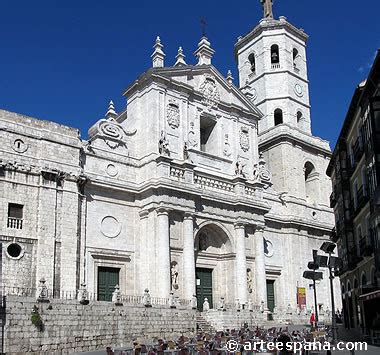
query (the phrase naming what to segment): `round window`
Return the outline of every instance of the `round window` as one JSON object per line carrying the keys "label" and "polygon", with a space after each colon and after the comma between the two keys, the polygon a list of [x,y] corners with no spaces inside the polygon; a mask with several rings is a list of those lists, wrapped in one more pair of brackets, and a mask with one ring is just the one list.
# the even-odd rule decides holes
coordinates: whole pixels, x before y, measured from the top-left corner
{"label": "round window", "polygon": [[22,247],[17,243],[12,243],[8,245],[6,251],[9,257],[14,259],[18,259],[22,257],[23,253]]}

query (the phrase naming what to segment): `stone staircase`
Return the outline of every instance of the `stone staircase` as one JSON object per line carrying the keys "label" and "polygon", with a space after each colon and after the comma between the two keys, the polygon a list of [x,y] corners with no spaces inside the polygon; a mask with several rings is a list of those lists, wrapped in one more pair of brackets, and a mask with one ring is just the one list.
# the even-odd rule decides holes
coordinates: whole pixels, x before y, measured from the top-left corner
{"label": "stone staircase", "polygon": [[213,334],[215,333],[215,329],[212,326],[210,322],[209,322],[203,317],[201,312],[197,312],[196,319],[197,330],[202,332],[205,333]]}

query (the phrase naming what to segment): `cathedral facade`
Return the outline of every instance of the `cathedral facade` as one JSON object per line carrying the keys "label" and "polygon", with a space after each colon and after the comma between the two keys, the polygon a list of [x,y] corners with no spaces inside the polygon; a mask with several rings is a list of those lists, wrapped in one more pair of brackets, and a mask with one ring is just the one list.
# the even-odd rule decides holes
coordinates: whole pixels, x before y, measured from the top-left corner
{"label": "cathedral facade", "polygon": [[[109,301],[117,284],[122,295],[142,295],[147,288],[154,297],[167,298],[172,291],[179,298],[189,300],[196,294],[200,309],[206,297],[214,308],[222,297],[227,304],[251,302],[266,309],[313,308],[313,290],[302,276],[313,254],[330,236],[335,219],[329,205],[331,183],[325,172],[331,157],[329,143],[312,135],[308,87],[306,52],[307,35],[282,17],[278,20],[269,15],[234,45],[240,84],[235,85],[230,71],[225,78],[212,64],[214,52],[206,36],[201,39],[195,52],[197,64],[187,64],[181,47],[174,65],[166,66],[162,41],[157,37],[152,56],[152,66],[125,90],[127,105],[122,112],[117,113],[111,101],[106,115],[89,129],[87,140],[82,140],[77,129],[0,110],[0,138],[2,150],[0,165],[0,189],[2,264],[2,284],[3,288],[35,289],[43,278],[47,287],[57,296],[83,287],[98,300]],[[330,308],[328,276],[317,285],[319,307]]]}

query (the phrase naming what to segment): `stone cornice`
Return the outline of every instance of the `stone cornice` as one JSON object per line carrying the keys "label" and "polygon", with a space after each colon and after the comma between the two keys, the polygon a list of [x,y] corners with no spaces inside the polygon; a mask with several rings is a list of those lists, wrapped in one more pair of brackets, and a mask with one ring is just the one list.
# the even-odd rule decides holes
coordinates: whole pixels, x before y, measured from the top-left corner
{"label": "stone cornice", "polygon": [[277,143],[290,142],[295,142],[303,146],[307,147],[311,150],[319,152],[331,158],[331,151],[328,142],[318,137],[313,136],[305,133],[297,129],[286,124],[282,124],[263,132],[259,133],[259,144],[260,150],[266,150]]}
{"label": "stone cornice", "polygon": [[253,38],[258,37],[262,34],[267,31],[279,30],[283,29],[305,43],[309,37],[302,29],[299,29],[290,23],[286,21],[287,20],[283,18],[279,20],[272,19],[268,20],[266,19],[262,20],[259,24],[248,33],[239,39],[235,46],[235,55],[238,50],[251,41]]}

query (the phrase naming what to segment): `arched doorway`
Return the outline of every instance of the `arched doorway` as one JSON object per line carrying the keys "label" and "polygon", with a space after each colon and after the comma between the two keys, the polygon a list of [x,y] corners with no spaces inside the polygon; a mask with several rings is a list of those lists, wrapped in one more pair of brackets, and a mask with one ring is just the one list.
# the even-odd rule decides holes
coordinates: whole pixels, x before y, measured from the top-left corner
{"label": "arched doorway", "polygon": [[196,292],[198,304],[198,309],[202,310],[204,299],[207,298],[211,308],[215,308],[219,299],[223,296],[227,302],[232,302],[233,298],[234,286],[233,282],[234,278],[234,260],[231,243],[228,233],[222,226],[215,223],[203,224],[196,235],[195,240],[196,281]]}

